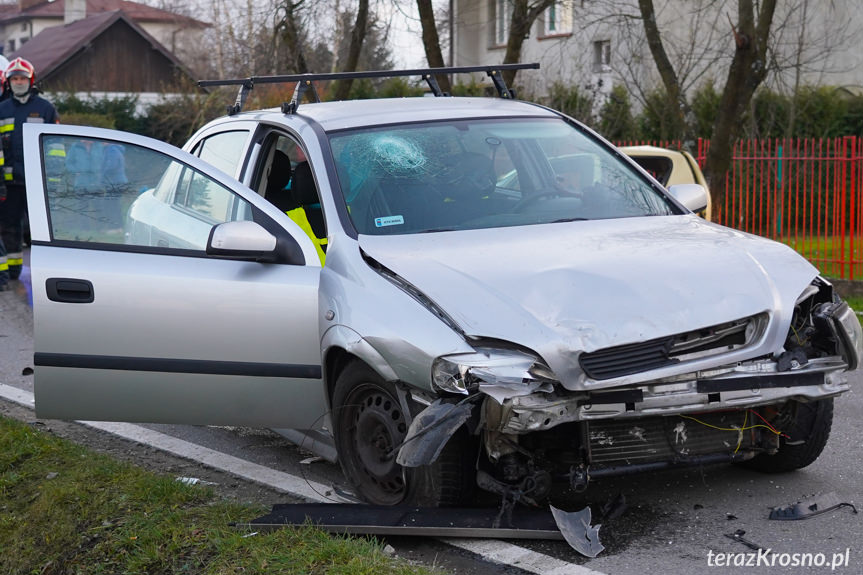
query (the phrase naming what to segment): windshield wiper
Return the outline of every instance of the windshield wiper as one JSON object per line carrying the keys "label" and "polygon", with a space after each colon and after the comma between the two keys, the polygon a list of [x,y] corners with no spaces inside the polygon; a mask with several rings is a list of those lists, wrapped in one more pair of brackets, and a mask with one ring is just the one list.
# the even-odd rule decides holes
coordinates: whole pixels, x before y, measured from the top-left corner
{"label": "windshield wiper", "polygon": [[554,220],[550,223],[562,223],[566,222],[583,221],[588,221],[589,219],[590,218],[578,217],[574,217],[572,218],[565,218]]}
{"label": "windshield wiper", "polygon": [[453,228],[429,228],[431,229],[426,229],[415,232],[416,233],[430,233],[443,232],[454,231],[457,229]]}

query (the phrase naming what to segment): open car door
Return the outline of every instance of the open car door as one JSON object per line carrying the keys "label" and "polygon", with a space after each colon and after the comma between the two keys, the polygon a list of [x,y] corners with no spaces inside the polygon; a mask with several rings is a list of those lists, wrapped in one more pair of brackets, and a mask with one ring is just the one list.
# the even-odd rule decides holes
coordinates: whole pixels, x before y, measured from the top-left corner
{"label": "open car door", "polygon": [[323,421],[327,403],[321,374],[318,317],[318,286],[321,267],[310,240],[290,219],[242,184],[184,151],[157,141],[127,133],[76,126],[28,124],[23,129],[32,244],[31,253],[34,317],[36,410],[39,417],[69,419],[264,426],[309,429]]}

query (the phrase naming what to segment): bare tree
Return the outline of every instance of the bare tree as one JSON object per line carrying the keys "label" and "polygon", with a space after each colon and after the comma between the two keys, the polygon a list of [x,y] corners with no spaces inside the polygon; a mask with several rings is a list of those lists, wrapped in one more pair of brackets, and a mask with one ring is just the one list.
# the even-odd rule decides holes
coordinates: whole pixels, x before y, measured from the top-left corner
{"label": "bare tree", "polygon": [[298,73],[308,73],[309,71],[305,55],[305,49],[301,27],[300,14],[307,0],[300,0],[296,2],[285,0],[276,7],[276,19],[274,41],[279,38],[283,42],[292,61],[289,66]]}
{"label": "bare tree", "polygon": [[740,121],[756,90],[766,77],[768,72],[767,52],[771,26],[776,7],[776,0],[762,0],[756,14],[755,0],[739,0],[738,7],[737,25],[732,27],[735,50],[722,93],[704,170],[705,176],[719,202],[724,196],[724,187],[719,185],[723,180],[730,166],[733,144],[738,132]]}
{"label": "bare tree", "polygon": [[[726,42],[733,43],[734,50],[720,99],[719,109],[713,127],[709,150],[704,170],[705,176],[712,189],[716,201],[721,201],[725,191],[720,184],[730,166],[733,143],[738,134],[742,118],[756,90],[766,78],[769,69],[768,54],[771,27],[776,7],[776,0],[738,0],[736,24],[727,13],[728,24]],[[692,122],[687,122],[687,116],[690,112],[685,91],[665,50],[662,34],[659,29],[653,0],[639,0],[640,13],[646,39],[667,95],[669,103],[675,114],[680,136],[691,136]]]}
{"label": "bare tree", "polygon": [[[417,5],[419,12],[422,29],[422,36],[424,49],[429,66],[435,68],[442,67],[445,65],[438,34],[435,16],[431,0],[417,0]],[[445,75],[435,76],[443,92],[451,92],[451,87],[449,77]]]}
{"label": "bare tree", "polygon": [[[553,4],[555,0],[510,0],[512,10],[505,54],[503,64],[520,62],[522,48],[525,38],[529,35],[531,27],[540,15]],[[508,86],[512,86],[516,76],[516,70],[503,71],[503,78]]]}
{"label": "bare tree", "polygon": [[[369,19],[369,0],[359,0],[354,28],[351,35],[351,39],[347,58],[343,66],[340,65],[340,71],[347,72],[351,72],[356,71],[359,62],[362,45],[366,35],[366,30]],[[350,78],[336,83],[334,94],[334,98],[338,100],[343,100],[348,98],[352,82]]]}
{"label": "bare tree", "polygon": [[665,89],[673,121],[672,129],[673,137],[682,137],[687,131],[687,125],[686,118],[690,112],[687,101],[676,71],[665,49],[658,26],[653,0],[638,0],[639,9],[644,28],[648,46]]}

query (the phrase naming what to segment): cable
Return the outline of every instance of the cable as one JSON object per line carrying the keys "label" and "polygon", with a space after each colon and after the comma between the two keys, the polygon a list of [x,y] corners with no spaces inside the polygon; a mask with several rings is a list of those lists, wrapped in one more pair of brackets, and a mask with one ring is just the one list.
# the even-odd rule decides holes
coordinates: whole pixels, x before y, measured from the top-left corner
{"label": "cable", "polygon": [[758,424],[747,427],[735,428],[724,428],[712,425],[690,416],[680,415],[681,418],[689,419],[707,427],[722,431],[733,431],[735,432],[749,430],[757,428],[765,428],[778,435],[782,435],[782,432],[779,431],[768,425]]}
{"label": "cable", "polygon": [[750,409],[749,411],[758,417],[776,434],[786,438],[787,439],[791,437],[787,434],[778,430],[773,426],[762,416],[756,411]]}
{"label": "cable", "polygon": [[742,445],[743,433],[745,431],[760,428],[764,428],[777,435],[781,435],[783,434],[768,424],[756,424],[747,427],[748,413],[753,410],[747,410],[744,414],[744,420],[743,425],[739,428],[725,428],[716,426],[702,421],[694,417],[683,415],[679,416],[682,418],[691,420],[710,428],[722,431],[736,432],[738,435],[738,440],[737,445],[733,453],[737,453]]}

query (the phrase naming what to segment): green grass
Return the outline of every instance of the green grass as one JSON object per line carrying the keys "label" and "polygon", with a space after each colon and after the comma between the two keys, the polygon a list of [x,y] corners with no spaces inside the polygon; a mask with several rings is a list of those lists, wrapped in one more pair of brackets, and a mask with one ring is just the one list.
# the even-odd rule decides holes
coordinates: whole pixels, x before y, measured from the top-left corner
{"label": "green grass", "polygon": [[859,296],[850,296],[842,298],[850,305],[853,310],[863,312],[863,297]]}
{"label": "green grass", "polygon": [[838,278],[849,279],[863,279],[863,238],[846,236],[843,243],[843,238],[839,236],[795,236],[777,238],[783,243],[787,244],[809,260],[825,276]]}
{"label": "green grass", "polygon": [[16,421],[0,418],[0,572],[5,575],[114,574],[308,574],[367,575],[383,573],[400,574],[427,574],[431,571],[385,555],[379,542],[371,539],[332,536],[309,526],[282,529],[251,536],[229,525],[233,522],[248,521],[267,512],[264,507],[222,501],[210,488],[184,485],[173,480],[93,452]]}

